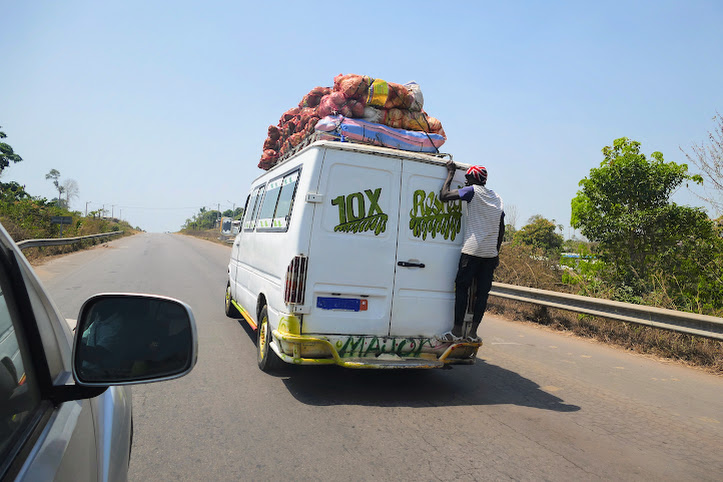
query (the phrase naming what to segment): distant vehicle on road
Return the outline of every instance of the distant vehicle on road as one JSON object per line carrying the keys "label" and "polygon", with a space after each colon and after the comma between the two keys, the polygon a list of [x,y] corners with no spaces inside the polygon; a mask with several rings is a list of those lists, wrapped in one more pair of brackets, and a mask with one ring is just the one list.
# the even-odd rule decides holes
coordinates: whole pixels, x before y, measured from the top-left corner
{"label": "distant vehicle on road", "polygon": [[75,336],[41,285],[31,267],[4,228],[0,227],[0,479],[28,481],[122,481],[127,479],[133,429],[130,385],[178,378],[190,372],[195,364],[197,355],[197,337],[193,314],[186,304],[166,297],[132,294],[98,294],[86,300],[78,317]]}

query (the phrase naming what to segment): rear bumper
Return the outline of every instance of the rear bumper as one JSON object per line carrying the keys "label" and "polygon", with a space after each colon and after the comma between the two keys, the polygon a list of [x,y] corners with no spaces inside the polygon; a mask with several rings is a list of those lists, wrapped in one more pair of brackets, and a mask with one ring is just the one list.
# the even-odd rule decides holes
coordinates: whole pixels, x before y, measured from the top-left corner
{"label": "rear bumper", "polygon": [[282,319],[278,329],[273,331],[274,340],[272,347],[282,360],[288,363],[302,365],[328,365],[333,364],[349,368],[441,368],[447,365],[460,364],[474,365],[481,342],[442,342],[434,338],[420,337],[392,337],[345,335],[324,335],[315,336],[299,334],[298,321],[295,317],[291,316]]}

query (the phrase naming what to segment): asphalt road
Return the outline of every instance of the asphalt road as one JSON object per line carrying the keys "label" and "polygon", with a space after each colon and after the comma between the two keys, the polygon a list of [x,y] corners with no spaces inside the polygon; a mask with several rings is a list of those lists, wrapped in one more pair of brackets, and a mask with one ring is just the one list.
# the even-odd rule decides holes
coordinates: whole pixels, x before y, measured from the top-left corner
{"label": "asphalt road", "polygon": [[223,302],[229,247],[179,235],[141,234],[50,261],[36,270],[66,318],[75,318],[84,299],[95,293],[107,291],[158,293],[185,300],[193,309],[199,330],[199,361],[191,375],[175,381],[133,387],[135,432],[130,471],[130,480],[356,480],[721,480],[723,463],[723,379],[671,363],[662,362],[533,326],[487,316],[479,332],[485,342],[475,366],[429,371],[358,371],[327,367],[293,367],[286,373],[272,377],[258,370],[255,360],[255,335],[244,323],[224,317]]}

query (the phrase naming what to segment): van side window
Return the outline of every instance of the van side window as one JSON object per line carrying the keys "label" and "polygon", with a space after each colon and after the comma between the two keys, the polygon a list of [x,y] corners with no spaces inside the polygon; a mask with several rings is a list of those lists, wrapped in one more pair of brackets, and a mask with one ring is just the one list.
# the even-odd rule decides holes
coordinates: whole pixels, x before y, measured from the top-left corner
{"label": "van side window", "polygon": [[241,219],[243,219],[249,207],[249,202],[251,198],[251,195],[249,194],[246,199],[245,202],[243,209],[241,213],[242,214]]}
{"label": "van side window", "polygon": [[259,216],[258,225],[258,229],[284,230],[287,228],[299,174],[299,169],[294,172],[287,174],[268,183],[265,195]]}
{"label": "van side window", "polygon": [[275,227],[283,228],[287,228],[290,215],[296,190],[297,181],[299,176],[299,172],[298,170],[283,177],[281,191],[274,216],[273,222]]}
{"label": "van side window", "polygon": [[261,195],[263,192],[263,186],[260,186],[252,191],[250,198],[247,204],[247,208],[244,214],[243,231],[253,230],[255,226],[256,215]]}
{"label": "van side window", "polygon": [[281,189],[282,178],[279,178],[268,183],[259,214],[257,223],[259,229],[273,227],[273,217]]}

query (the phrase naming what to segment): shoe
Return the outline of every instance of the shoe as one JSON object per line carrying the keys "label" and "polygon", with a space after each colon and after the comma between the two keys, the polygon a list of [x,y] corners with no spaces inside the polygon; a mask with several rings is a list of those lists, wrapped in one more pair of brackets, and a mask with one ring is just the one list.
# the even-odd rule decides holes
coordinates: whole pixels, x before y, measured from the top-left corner
{"label": "shoe", "polygon": [[467,326],[466,337],[468,340],[472,341],[472,340],[476,341],[480,338],[477,336],[477,332],[480,325],[479,323],[475,324],[471,324],[470,326]]}
{"label": "shoe", "polygon": [[465,340],[471,343],[482,343],[482,341],[481,337],[477,336],[470,336]]}
{"label": "shoe", "polygon": [[456,342],[461,341],[464,339],[461,337],[459,337],[455,335],[450,331],[447,332],[441,335],[437,336],[437,339],[443,342]]}

